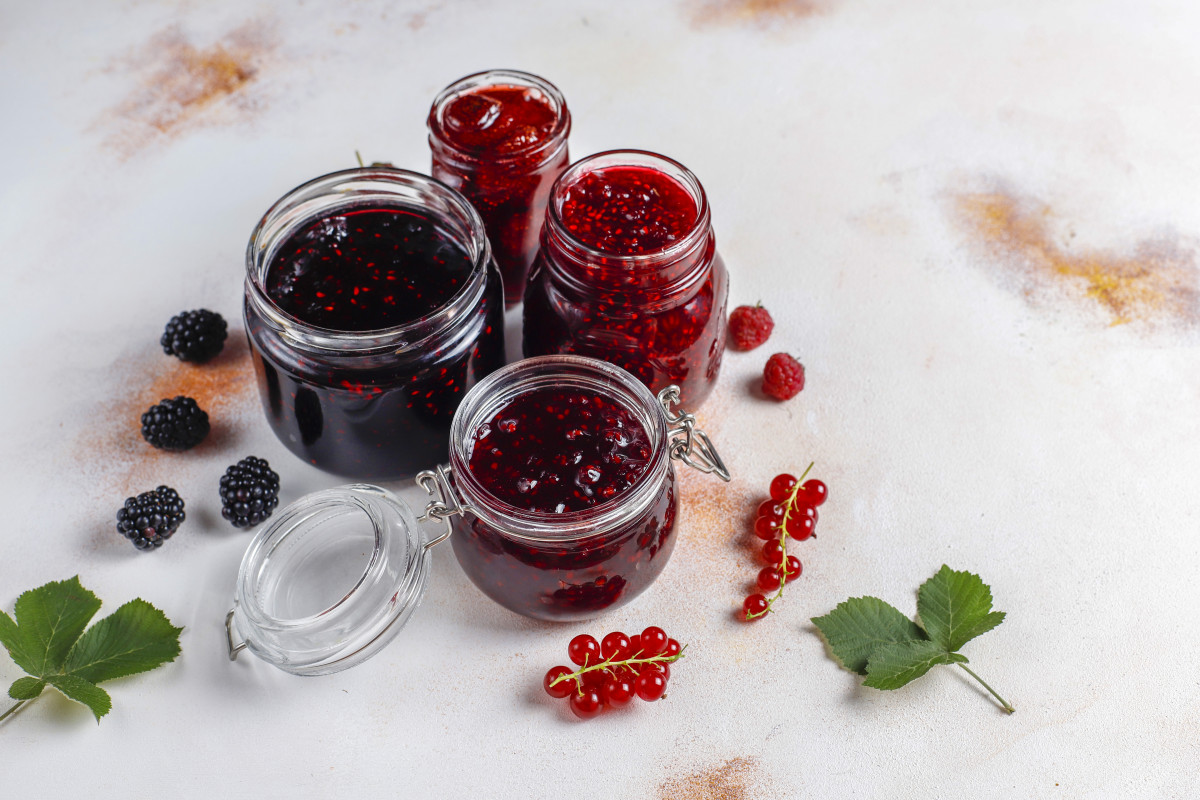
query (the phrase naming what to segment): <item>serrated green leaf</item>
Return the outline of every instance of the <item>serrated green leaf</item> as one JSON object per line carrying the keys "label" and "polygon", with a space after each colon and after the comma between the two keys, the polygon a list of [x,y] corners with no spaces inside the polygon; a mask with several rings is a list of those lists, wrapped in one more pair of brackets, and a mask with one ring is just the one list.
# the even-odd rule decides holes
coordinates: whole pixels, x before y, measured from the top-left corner
{"label": "serrated green leaf", "polygon": [[877,648],[894,643],[926,640],[925,634],[919,627],[891,605],[877,598],[868,596],[848,599],[824,616],[811,619],[828,642],[834,655],[844,668],[862,675],[867,674],[869,658]]}
{"label": "serrated green leaf", "polygon": [[947,652],[956,652],[968,641],[994,628],[1002,622],[1005,616],[1004,612],[991,612],[992,600],[990,589],[979,576],[969,572],[952,570],[944,564],[938,572],[921,586],[918,592],[918,616],[930,639],[938,644]]}
{"label": "serrated green leaf", "polygon": [[[98,597],[83,587],[76,576],[66,581],[51,582],[22,594],[15,604],[15,626],[20,638],[16,652],[6,644],[15,662],[24,670],[34,676],[43,677],[60,670],[69,652],[102,604]],[[8,628],[4,621],[0,621],[0,628]],[[11,635],[11,628],[6,633]]]}
{"label": "serrated green leaf", "polygon": [[9,690],[9,696],[14,699],[21,700],[30,700],[37,697],[43,690],[46,684],[45,680],[28,676],[17,679],[12,685]]}
{"label": "serrated green leaf", "polygon": [[34,669],[36,662],[36,654],[39,649],[36,642],[31,639],[26,631],[17,625],[15,621],[4,612],[0,610],[0,643],[5,647],[13,661],[24,671],[29,672]]}
{"label": "serrated green leaf", "polygon": [[927,673],[933,666],[968,661],[965,657],[955,653],[946,653],[937,642],[922,640],[883,645],[870,656],[864,685],[881,690],[890,690],[899,688]]}
{"label": "serrated green leaf", "polygon": [[88,706],[96,718],[97,722],[110,711],[112,706],[111,699],[105,690],[84,679],[74,675],[55,675],[47,681],[69,698]]}
{"label": "serrated green leaf", "polygon": [[128,602],[111,615],[99,621],[80,637],[70,652],[63,667],[63,672],[92,683],[97,683],[153,669],[164,663],[173,661],[180,651],[179,633],[183,630],[172,625],[163,612],[139,598]]}

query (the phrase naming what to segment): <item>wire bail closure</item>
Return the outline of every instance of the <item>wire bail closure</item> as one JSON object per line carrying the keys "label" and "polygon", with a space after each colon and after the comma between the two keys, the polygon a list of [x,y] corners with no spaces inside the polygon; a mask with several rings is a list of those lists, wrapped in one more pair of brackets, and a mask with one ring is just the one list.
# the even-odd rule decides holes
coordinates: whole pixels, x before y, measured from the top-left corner
{"label": "wire bail closure", "polygon": [[731,479],[731,475],[711,441],[704,431],[696,426],[696,417],[680,408],[676,414],[671,407],[680,401],[680,388],[676,385],[669,385],[656,395],[665,417],[669,424],[668,437],[670,441],[670,457],[706,474],[715,474],[728,483]]}
{"label": "wire bail closure", "polygon": [[424,470],[416,475],[415,480],[431,498],[427,504],[423,515],[418,518],[419,523],[438,521],[444,524],[444,532],[438,537],[426,543],[422,548],[426,551],[449,538],[452,532],[451,518],[457,515],[464,515],[466,510],[460,501],[451,481],[453,476],[452,469],[446,465],[437,465],[434,470]]}

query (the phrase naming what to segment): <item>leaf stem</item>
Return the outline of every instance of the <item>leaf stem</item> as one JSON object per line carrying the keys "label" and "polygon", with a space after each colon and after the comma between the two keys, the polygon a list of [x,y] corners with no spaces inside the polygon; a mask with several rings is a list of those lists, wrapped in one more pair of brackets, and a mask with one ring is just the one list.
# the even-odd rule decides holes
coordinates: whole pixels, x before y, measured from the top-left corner
{"label": "leaf stem", "polygon": [[30,701],[28,700],[21,700],[8,709],[2,714],[0,714],[0,723],[14,714],[24,705]]}
{"label": "leaf stem", "polygon": [[980,677],[963,663],[957,664],[983,686],[1001,705],[1004,710],[1011,715],[1016,710],[1005,700]]}

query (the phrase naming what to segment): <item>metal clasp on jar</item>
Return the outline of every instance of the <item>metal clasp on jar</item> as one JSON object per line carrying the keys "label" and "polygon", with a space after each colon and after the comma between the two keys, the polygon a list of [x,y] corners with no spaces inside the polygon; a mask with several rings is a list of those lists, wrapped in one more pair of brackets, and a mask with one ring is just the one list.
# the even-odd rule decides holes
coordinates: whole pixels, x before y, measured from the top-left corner
{"label": "metal clasp on jar", "polygon": [[426,506],[425,513],[417,519],[419,523],[438,521],[444,524],[444,532],[437,538],[425,543],[424,547],[426,551],[449,538],[453,530],[451,518],[457,515],[464,515],[468,508],[461,503],[452,483],[453,470],[447,465],[438,465],[435,469],[422,471],[416,475],[415,480],[431,498]]}
{"label": "metal clasp on jar", "polygon": [[657,397],[669,426],[668,435],[670,442],[670,457],[706,474],[715,474],[728,483],[731,479],[731,475],[713,444],[704,431],[696,426],[695,416],[679,408],[678,413],[672,411],[672,407],[680,401],[680,388],[675,385],[671,385],[658,392]]}

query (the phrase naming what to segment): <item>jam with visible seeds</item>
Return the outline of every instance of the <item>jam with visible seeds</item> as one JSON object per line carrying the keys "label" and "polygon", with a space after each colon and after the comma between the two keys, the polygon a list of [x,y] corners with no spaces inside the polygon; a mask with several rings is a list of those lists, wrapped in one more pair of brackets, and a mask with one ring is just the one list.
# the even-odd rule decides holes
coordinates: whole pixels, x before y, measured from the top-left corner
{"label": "jam with visible seeds", "polygon": [[716,380],[724,351],[728,279],[723,260],[716,250],[705,194],[696,177],[682,165],[658,155],[636,151],[613,151],[583,159],[563,174],[554,186],[538,253],[525,294],[523,347],[526,356],[558,353],[583,355],[609,361],[636,375],[654,393],[671,384],[680,386],[682,402],[693,407],[704,401]]}
{"label": "jam with visible seeds", "polygon": [[453,548],[464,571],[489,598],[522,615],[551,620],[585,619],[628,602],[645,590],[665,566],[674,546],[678,504],[676,481],[669,454],[665,421],[654,397],[628,373],[593,359],[553,356],[513,363],[485,380],[461,407],[452,435],[451,460],[456,486],[470,510],[454,522]]}
{"label": "jam with visible seeds", "polygon": [[371,168],[336,173],[306,184],[278,201],[255,230],[249,251],[245,319],[266,416],[276,434],[295,454],[324,470],[365,480],[389,480],[407,477],[447,457],[451,418],[468,389],[504,363],[502,286],[477,215],[462,197],[426,177],[400,170]]}
{"label": "jam with visible seeds", "polygon": [[511,306],[521,301],[529,269],[538,250],[538,241],[552,184],[569,162],[567,143],[571,119],[561,92],[544,79],[520,72],[498,70],[465,77],[445,89],[435,100],[428,119],[433,176],[466,195],[483,219],[504,283],[506,304]]}

